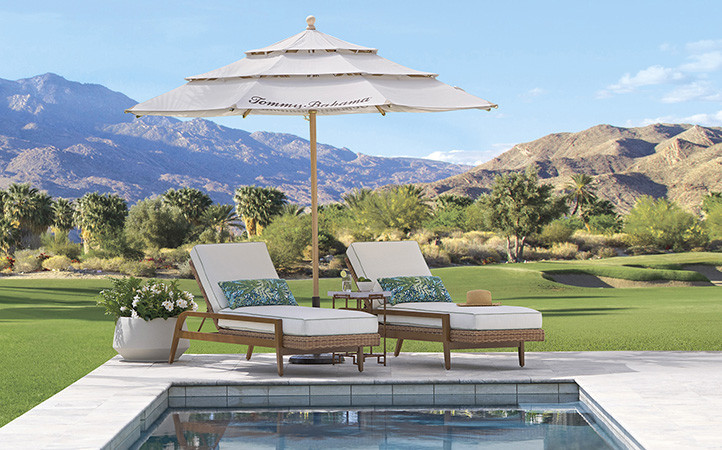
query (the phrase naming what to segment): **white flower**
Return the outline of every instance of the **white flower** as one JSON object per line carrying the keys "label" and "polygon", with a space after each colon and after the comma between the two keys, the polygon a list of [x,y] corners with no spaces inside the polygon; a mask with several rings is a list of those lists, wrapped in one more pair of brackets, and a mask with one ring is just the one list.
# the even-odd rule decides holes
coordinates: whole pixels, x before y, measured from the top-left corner
{"label": "white flower", "polygon": [[120,309],[121,312],[123,312],[127,310],[127,307],[123,306],[121,306]]}
{"label": "white flower", "polygon": [[190,301],[192,311],[197,311],[198,309],[198,305],[195,301],[191,300]]}
{"label": "white flower", "polygon": [[176,302],[177,306],[184,309],[188,307],[188,303],[186,300],[182,299],[178,299]]}
{"label": "white flower", "polygon": [[162,302],[162,306],[166,308],[166,310],[171,311],[174,309],[174,304],[172,301],[168,300]]}
{"label": "white flower", "polygon": [[139,316],[137,312],[138,311],[132,310],[131,311],[131,318],[139,318]]}
{"label": "white flower", "polygon": [[185,291],[184,290],[183,295],[187,301],[193,301],[194,297],[189,291]]}
{"label": "white flower", "polygon": [[140,300],[140,299],[139,295],[135,295],[137,296],[134,296],[132,304],[133,308],[135,308]]}

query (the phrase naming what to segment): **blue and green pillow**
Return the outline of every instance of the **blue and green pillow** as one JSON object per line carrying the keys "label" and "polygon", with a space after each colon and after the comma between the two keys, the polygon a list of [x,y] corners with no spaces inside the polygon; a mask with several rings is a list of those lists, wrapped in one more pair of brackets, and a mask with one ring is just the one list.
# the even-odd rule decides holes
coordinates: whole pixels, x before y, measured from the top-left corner
{"label": "blue and green pillow", "polygon": [[285,280],[281,279],[256,279],[252,280],[246,280],[224,281],[218,283],[227,299],[230,308],[235,308],[250,306],[285,305],[298,306],[298,305]]}
{"label": "blue and green pillow", "polygon": [[453,302],[441,279],[436,276],[400,276],[398,277],[380,278],[377,280],[379,284],[384,291],[389,291],[393,294],[389,303],[393,305],[409,302]]}

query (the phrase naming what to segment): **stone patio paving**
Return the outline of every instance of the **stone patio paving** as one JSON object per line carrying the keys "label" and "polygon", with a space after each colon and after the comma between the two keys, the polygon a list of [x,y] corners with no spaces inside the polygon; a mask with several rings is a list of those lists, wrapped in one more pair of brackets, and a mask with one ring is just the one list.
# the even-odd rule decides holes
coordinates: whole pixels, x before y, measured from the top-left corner
{"label": "stone patio paving", "polygon": [[[277,377],[274,355],[258,353],[248,362],[239,354],[209,355],[185,355],[175,365],[127,363],[114,358],[64,390],[0,429],[0,446],[4,449],[125,448],[169,406],[202,406],[206,404],[236,406],[251,405],[266,406],[361,405],[376,398],[396,404],[442,404],[451,399],[480,403],[496,404],[569,401],[577,397],[609,416],[633,438],[629,445],[638,444],[645,448],[722,448],[722,389],[722,352],[551,352],[547,353],[527,353],[527,366],[519,368],[514,353],[455,353],[452,357],[452,370],[445,371],[441,354],[403,354],[398,358],[390,357],[386,368],[369,359],[362,374],[349,362],[334,366],[286,365],[284,377]],[[572,381],[579,386],[579,392],[570,388]]]}

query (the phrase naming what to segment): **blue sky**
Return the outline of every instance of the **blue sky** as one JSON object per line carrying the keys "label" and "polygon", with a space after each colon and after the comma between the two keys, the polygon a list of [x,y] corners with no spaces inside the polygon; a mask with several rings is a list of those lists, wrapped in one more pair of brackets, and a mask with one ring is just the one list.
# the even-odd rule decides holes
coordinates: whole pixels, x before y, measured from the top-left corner
{"label": "blue sky", "polygon": [[[183,84],[183,77],[211,70],[242,58],[246,50],[263,47],[304,30],[306,15],[316,15],[318,30],[353,43],[378,48],[381,56],[412,68],[438,73],[440,80],[501,105],[493,112],[465,111],[429,114],[348,115],[320,117],[318,127],[318,141],[372,155],[424,157],[473,164],[485,161],[518,143],[533,140],[550,133],[579,131],[601,123],[623,126],[639,126],[657,122],[683,122],[722,127],[722,2],[700,1],[574,1],[526,2],[470,1],[447,2],[335,1],[127,1],[102,2],[96,1],[50,1],[4,2],[0,7],[0,78],[20,79],[51,71],[74,81],[103,84],[141,102]],[[250,131],[262,130],[293,133],[307,138],[307,123],[298,117],[219,118],[218,123]]]}

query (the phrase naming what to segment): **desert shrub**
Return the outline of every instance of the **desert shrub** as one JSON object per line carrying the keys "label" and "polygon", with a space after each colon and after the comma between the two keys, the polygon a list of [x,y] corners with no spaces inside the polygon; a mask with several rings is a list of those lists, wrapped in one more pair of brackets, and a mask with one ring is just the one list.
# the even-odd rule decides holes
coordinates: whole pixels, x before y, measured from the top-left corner
{"label": "desert shrub", "polygon": [[451,264],[451,259],[448,253],[442,247],[434,245],[422,245],[421,248],[422,253],[427,263],[428,264],[434,266],[442,266]]}
{"label": "desert shrub", "polygon": [[547,245],[564,242],[569,242],[576,229],[575,227],[571,225],[568,219],[557,219],[542,228],[540,236],[542,242]]}
{"label": "desert shrub", "polygon": [[464,238],[470,239],[484,243],[496,234],[492,232],[488,231],[470,231],[462,234]]}
{"label": "desert shrub", "polygon": [[311,219],[309,215],[297,216],[285,215],[276,218],[270,225],[264,229],[262,237],[255,237],[254,239],[265,241],[267,245],[269,253],[274,264],[278,268],[287,268],[292,266],[302,259],[304,251],[311,243]]}
{"label": "desert shrub", "polygon": [[597,248],[596,251],[595,250],[594,255],[600,258],[606,258],[613,257],[617,256],[617,252],[614,248],[605,246],[604,246]]}
{"label": "desert shrub", "polygon": [[409,239],[417,241],[421,245],[428,244],[431,242],[436,240],[437,234],[427,229],[422,229],[410,234]]}
{"label": "desert shrub", "polygon": [[191,224],[186,218],[180,208],[168,205],[160,198],[141,200],[130,208],[125,224],[125,228],[131,240],[139,243],[141,247],[152,248],[177,248],[186,240],[191,230]]}
{"label": "desert shrub", "polygon": [[329,262],[328,267],[329,270],[339,271],[339,272],[346,269],[346,265],[345,260],[343,257],[335,257]]}
{"label": "desert shrub", "polygon": [[35,272],[41,270],[43,260],[46,259],[45,254],[38,250],[29,250],[20,250],[14,253],[15,262],[13,268],[13,272],[20,273],[26,273]]}
{"label": "desert shrub", "polygon": [[184,262],[178,265],[178,276],[181,278],[191,279],[194,278],[190,264],[190,259],[189,259]]}
{"label": "desert shrub", "polygon": [[552,259],[553,257],[550,249],[543,247],[529,247],[525,253],[525,257],[527,261],[538,260],[545,260]]}
{"label": "desert shrub", "polygon": [[121,257],[114,257],[112,258],[100,259],[100,269],[105,272],[120,272],[122,265],[127,261]]}
{"label": "desert shrub", "polygon": [[599,215],[591,216],[588,223],[591,230],[596,233],[609,234],[613,234],[622,230],[623,223],[619,217],[615,214],[603,214]]}
{"label": "desert shrub", "polygon": [[556,259],[572,259],[576,258],[577,253],[579,249],[577,245],[569,242],[561,242],[559,243],[555,243],[550,249],[551,256]]}
{"label": "desert shrub", "polygon": [[42,263],[42,268],[47,270],[60,271],[67,271],[72,269],[72,260],[64,255],[57,255],[46,259]]}
{"label": "desert shrub", "polygon": [[394,241],[405,240],[407,235],[402,231],[394,229],[386,229],[377,236],[376,241]]}
{"label": "desert shrub", "polygon": [[43,246],[50,254],[57,255],[62,255],[66,256],[72,260],[77,260],[82,253],[83,248],[81,244],[72,242],[66,235],[53,235],[49,233],[45,233],[42,237]]}
{"label": "desert shrub", "polygon": [[170,264],[177,266],[184,263],[189,260],[190,256],[189,252],[183,248],[177,248],[173,249],[160,249],[160,257]]}
{"label": "desert shrub", "polygon": [[156,269],[154,264],[150,261],[127,261],[122,264],[120,268],[120,272],[127,275],[137,277],[152,277],[156,275]]}
{"label": "desert shrub", "polygon": [[662,198],[656,200],[649,196],[641,196],[634,207],[627,216],[625,221],[624,230],[630,237],[635,245],[644,246],[652,246],[679,251],[706,244],[707,238],[701,223],[696,217],[669,200]]}
{"label": "desert shrub", "polygon": [[481,233],[470,233],[462,234],[454,234],[455,237],[446,238],[442,241],[444,250],[447,252],[452,262],[459,263],[474,263],[479,264],[492,261],[500,261],[502,258],[501,254],[496,249],[485,244],[487,238]]}
{"label": "desert shrub", "polygon": [[635,246],[631,246],[627,249],[627,253],[631,255],[643,255],[656,254],[663,253],[663,251],[657,247],[650,245],[644,246],[639,245]]}
{"label": "desert shrub", "polygon": [[103,263],[103,259],[95,256],[90,256],[92,257],[87,257],[82,260],[80,264],[81,268],[85,270],[94,270],[92,271],[102,270]]}
{"label": "desert shrub", "polygon": [[593,255],[593,253],[588,251],[579,251],[575,256],[576,259],[579,260],[584,260],[591,259]]}

